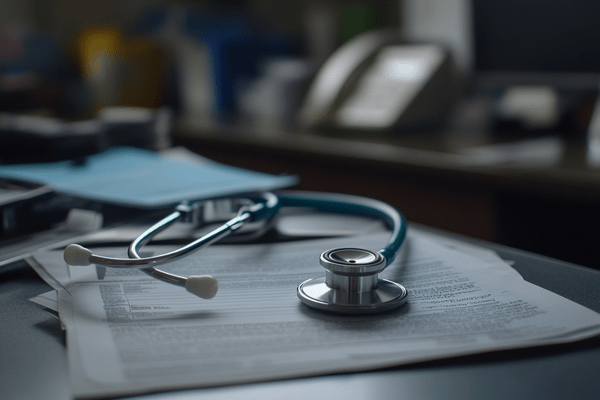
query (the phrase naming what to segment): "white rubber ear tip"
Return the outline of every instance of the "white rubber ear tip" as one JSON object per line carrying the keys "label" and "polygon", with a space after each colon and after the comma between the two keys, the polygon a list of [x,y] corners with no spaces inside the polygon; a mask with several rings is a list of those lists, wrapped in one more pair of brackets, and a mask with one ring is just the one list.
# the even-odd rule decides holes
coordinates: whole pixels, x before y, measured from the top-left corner
{"label": "white rubber ear tip", "polygon": [[63,256],[65,261],[68,265],[75,266],[86,266],[91,264],[89,260],[91,255],[92,255],[92,251],[88,249],[77,244],[70,244],[65,248]]}
{"label": "white rubber ear tip", "polygon": [[211,276],[189,276],[186,281],[185,287],[187,291],[197,296],[205,299],[209,299],[213,298],[216,294],[218,290],[218,280]]}

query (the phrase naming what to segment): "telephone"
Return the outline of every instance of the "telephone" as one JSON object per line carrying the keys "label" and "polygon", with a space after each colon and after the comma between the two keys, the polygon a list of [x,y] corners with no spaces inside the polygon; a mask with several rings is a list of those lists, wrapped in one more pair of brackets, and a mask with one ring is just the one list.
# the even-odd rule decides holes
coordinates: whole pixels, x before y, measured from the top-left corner
{"label": "telephone", "polygon": [[300,125],[310,128],[337,128],[347,130],[383,131],[428,128],[443,122],[456,91],[456,82],[449,54],[438,46],[430,44],[401,44],[398,32],[388,30],[377,30],[358,35],[335,51],[319,70],[309,88],[299,113]]}

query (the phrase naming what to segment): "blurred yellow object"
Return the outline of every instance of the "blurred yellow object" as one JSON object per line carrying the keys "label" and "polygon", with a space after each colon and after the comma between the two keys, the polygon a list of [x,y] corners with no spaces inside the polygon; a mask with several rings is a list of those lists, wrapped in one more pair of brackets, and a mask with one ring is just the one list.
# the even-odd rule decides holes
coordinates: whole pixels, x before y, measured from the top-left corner
{"label": "blurred yellow object", "polygon": [[141,37],[126,40],[121,48],[121,78],[120,105],[126,106],[149,107],[158,107],[164,104],[163,88],[164,78],[164,59],[163,52],[157,43],[147,38]]}
{"label": "blurred yellow object", "polygon": [[86,79],[97,79],[101,76],[103,65],[110,60],[116,60],[119,55],[123,40],[121,33],[118,30],[109,28],[100,28],[96,29],[86,29],[81,32],[77,41],[82,71]]}
{"label": "blurred yellow object", "polygon": [[157,43],[148,38],[140,37],[128,38],[122,35],[119,30],[111,28],[90,28],[82,31],[77,38],[77,50],[83,76],[92,87],[94,99],[92,114],[105,107],[116,106],[157,107],[163,105],[164,59],[163,52]]}

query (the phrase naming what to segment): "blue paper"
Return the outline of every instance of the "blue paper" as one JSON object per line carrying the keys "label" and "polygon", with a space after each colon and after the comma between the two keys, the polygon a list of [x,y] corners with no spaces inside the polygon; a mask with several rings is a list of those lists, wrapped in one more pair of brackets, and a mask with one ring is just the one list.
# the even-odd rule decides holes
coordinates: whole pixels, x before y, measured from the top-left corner
{"label": "blue paper", "polygon": [[277,176],[245,170],[216,163],[193,165],[163,158],[150,151],[125,147],[116,147],[102,153],[88,157],[82,165],[67,161],[53,163],[10,165],[0,166],[0,177],[5,178],[51,185],[57,192],[96,201],[131,207],[146,208],[160,208],[174,205],[184,200],[196,200],[252,192],[273,190],[291,186],[297,183],[298,179],[294,176]]}

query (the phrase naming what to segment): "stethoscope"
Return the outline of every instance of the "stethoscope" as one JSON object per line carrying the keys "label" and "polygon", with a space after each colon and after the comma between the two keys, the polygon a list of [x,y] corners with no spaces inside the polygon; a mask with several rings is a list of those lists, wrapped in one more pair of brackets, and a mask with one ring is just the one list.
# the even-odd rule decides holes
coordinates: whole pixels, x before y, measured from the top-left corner
{"label": "stethoscope", "polygon": [[[184,287],[189,292],[202,298],[209,299],[215,296],[218,289],[218,281],[210,276],[196,276],[184,277],[158,269],[160,265],[170,262],[216,242],[234,232],[241,231],[244,225],[260,224],[265,228],[282,207],[308,207],[320,211],[374,217],[383,220],[391,230],[391,235],[386,246],[377,252],[353,247],[332,249],[321,254],[320,263],[326,270],[325,277],[309,279],[301,283],[297,289],[297,295],[304,304],[318,309],[345,314],[367,314],[390,310],[404,304],[407,298],[407,291],[401,284],[381,278],[377,275],[393,262],[406,236],[406,224],[401,214],[388,204],[375,200],[358,196],[305,192],[284,192],[279,194],[263,193],[239,199],[217,199],[192,203],[183,203],[177,206],[175,211],[145,231],[132,242],[128,249],[129,258],[114,258],[97,255],[87,248],[74,244],[67,246],[64,252],[64,258],[68,265],[97,265],[116,268],[138,268],[150,276],[171,284]],[[227,214],[229,219],[217,228],[186,245],[170,252],[149,257],[140,257],[139,250],[156,235],[177,221],[192,223],[197,228],[214,221]]]}

